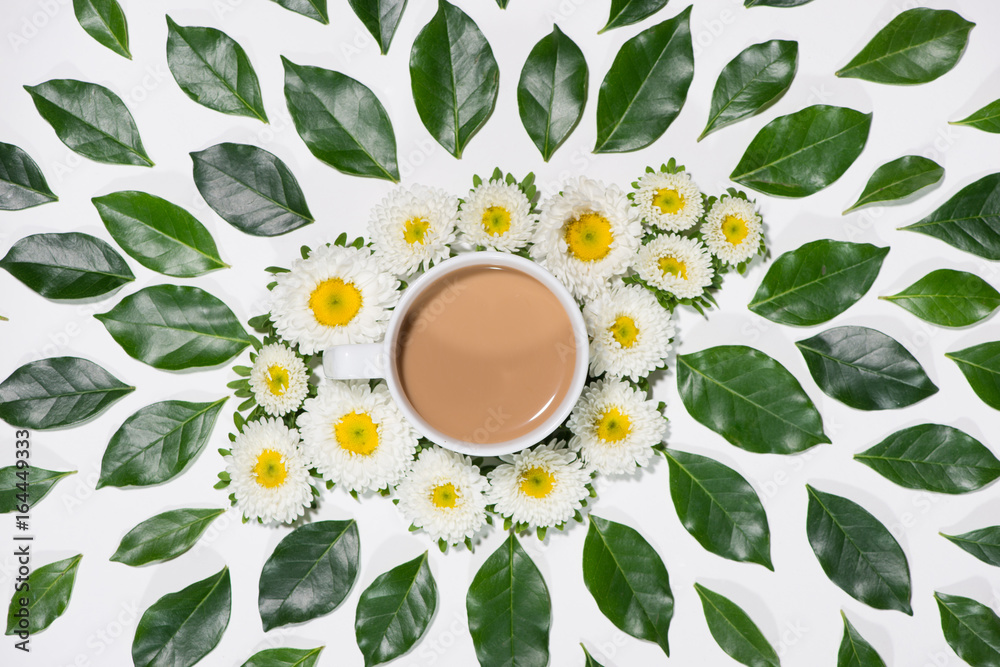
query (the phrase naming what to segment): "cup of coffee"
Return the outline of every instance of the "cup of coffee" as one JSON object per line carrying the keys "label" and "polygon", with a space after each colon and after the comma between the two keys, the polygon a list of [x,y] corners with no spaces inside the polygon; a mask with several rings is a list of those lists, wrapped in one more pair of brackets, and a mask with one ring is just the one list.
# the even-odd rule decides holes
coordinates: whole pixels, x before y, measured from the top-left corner
{"label": "cup of coffee", "polygon": [[389,322],[384,343],[334,346],[323,354],[324,373],[330,380],[384,378],[399,408],[421,434],[447,449],[473,456],[496,456],[515,452],[542,441],[567,418],[584,388],[589,360],[589,343],[582,314],[572,295],[555,277],[539,265],[521,257],[499,252],[469,252],[439,263],[413,282],[404,292]]}

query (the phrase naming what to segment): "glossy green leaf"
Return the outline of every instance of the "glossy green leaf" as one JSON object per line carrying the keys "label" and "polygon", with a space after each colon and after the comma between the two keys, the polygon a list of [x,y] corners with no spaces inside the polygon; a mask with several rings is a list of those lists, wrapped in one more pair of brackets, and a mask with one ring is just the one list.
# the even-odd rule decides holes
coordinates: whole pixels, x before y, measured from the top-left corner
{"label": "glossy green leaf", "polygon": [[902,228],[935,237],[961,250],[992,260],[1000,260],[1000,172],[987,176],[965,187],[934,212],[918,222]]}
{"label": "glossy green leaf", "polygon": [[990,103],[962,120],[952,122],[953,125],[962,125],[972,127],[990,133],[1000,133],[1000,98]]}
{"label": "glossy green leaf", "polygon": [[854,457],[894,483],[907,488],[952,494],[968,493],[984,487],[1000,477],[1000,463],[987,447],[962,431],[949,426],[933,424],[923,424],[898,431],[876,445]]}
{"label": "glossy green leaf", "polygon": [[956,545],[983,562],[996,567],[1000,567],[1000,526],[992,526],[957,535],[948,535],[941,532],[941,535]]}
{"label": "glossy green leaf", "polygon": [[839,496],[821,492],[808,485],[807,531],[809,542],[826,575],[838,586],[854,598],[876,609],[898,610],[912,616],[910,574],[906,557],[896,540],[882,523],[857,503]]}
{"label": "glossy green leaf", "polygon": [[597,127],[596,153],[628,152],[646,147],[662,136],[679,113],[685,101],[694,73],[693,49],[690,28],[691,7],[687,7],[677,16],[646,29],[623,44],[600,86],[596,111]]}
{"label": "glossy green leaf", "polygon": [[217,214],[236,228],[255,236],[276,236],[290,232],[314,221],[298,182],[285,163],[271,153],[255,146],[232,143],[221,143],[203,151],[191,153],[195,183],[203,198]]}
{"label": "glossy green leaf", "polygon": [[1000,305],[1000,292],[973,273],[941,268],[928,274],[904,290],[894,295],[881,297],[909,311],[923,320],[946,327],[960,327],[972,325],[990,316]]}
{"label": "glossy green leaf", "polygon": [[413,98],[421,121],[436,141],[457,158],[461,158],[463,151],[470,140],[484,125],[492,113],[499,90],[499,69],[491,47],[475,22],[462,10],[444,0],[439,0],[438,11],[416,37],[411,51],[409,65]]}
{"label": "glossy green leaf", "polygon": [[852,206],[845,210],[844,214],[872,203],[899,200],[940,181],[944,175],[944,169],[934,161],[920,156],[910,156],[902,157],[880,166],[872,175],[859,198]]}
{"label": "glossy green leaf", "polygon": [[788,454],[796,453],[822,443],[831,442],[824,432],[821,416],[798,382],[781,364],[758,350],[744,346],[721,346],[677,357],[678,390],[688,412],[698,421],[721,435],[732,444],[752,452]]}
{"label": "glossy green leaf", "polygon": [[388,662],[408,652],[420,639],[427,630],[437,605],[437,588],[428,563],[428,552],[420,556],[379,575],[360,597],[356,613],[355,630],[358,646],[364,656],[366,667]]}
{"label": "glossy green leaf", "polygon": [[721,648],[736,661],[750,667],[779,667],[781,659],[753,621],[743,609],[724,596],[696,583],[695,588],[701,600],[705,617],[711,634]]}
{"label": "glossy green leaf", "polygon": [[977,395],[988,405],[1000,411],[1000,341],[994,341],[971,347],[945,355],[956,363]]}
{"label": "glossy green leaf", "polygon": [[113,435],[104,454],[97,488],[106,487],[146,486],[167,481],[181,473],[194,458],[203,450],[209,439],[226,398],[210,403],[195,403],[180,401],[164,401],[144,407],[131,415]]}
{"label": "glossy green leaf", "polygon": [[[23,631],[33,635],[43,630],[64,613],[69,603],[82,554],[73,557],[44,565],[32,571],[30,577],[30,590],[23,592],[15,591],[9,605],[6,634],[11,635]],[[21,625],[22,619],[26,616],[25,625]]]}
{"label": "glossy green leaf", "polygon": [[357,577],[359,565],[359,539],[357,523],[353,520],[343,521],[320,521],[302,525],[283,538],[265,564],[260,577],[258,607],[265,632],[279,626],[307,621],[330,613],[347,597]]}
{"label": "glossy green leaf", "polygon": [[52,126],[58,137],[67,147],[85,157],[100,163],[144,166],[153,167],[153,163],[146,153],[133,118],[127,107],[115,93],[100,85],[69,79],[53,80],[34,86],[25,86],[42,118]]}
{"label": "glossy green leaf", "polygon": [[554,25],[552,33],[541,39],[531,50],[523,68],[518,86],[518,109],[523,126],[546,162],[575,129],[582,115],[586,102],[588,86],[588,69],[583,53],[573,41]]}
{"label": "glossy green leaf", "polygon": [[995,667],[1000,664],[1000,617],[990,608],[972,599],[960,596],[954,596],[936,592],[935,596],[941,617],[941,625],[946,641],[961,659],[973,667]]}
{"label": "glossy green leaf", "polygon": [[220,300],[197,287],[168,285],[159,285],[146,288],[126,297],[107,313],[94,315],[102,323],[115,340],[130,356],[154,367],[166,370],[178,370],[197,367],[216,366],[229,360],[253,342],[229,308]]}
{"label": "glossy green leaf", "polygon": [[797,249],[781,255],[770,267],[748,308],[755,313],[772,321],[795,326],[810,326],[823,323],[842,313],[859,300],[868,292],[878,275],[889,249],[867,244],[851,243],[824,239],[807,243]]}
{"label": "glossy green leaf", "polygon": [[56,201],[58,197],[51,191],[41,170],[36,163],[25,151],[14,145],[0,142],[0,210],[10,211],[21,210]]}
{"label": "glossy green leaf", "polygon": [[0,266],[31,289],[45,297],[53,299],[75,299],[95,297],[106,294],[136,279],[124,260],[107,242],[89,235],[77,232],[38,234],[25,237],[16,242],[0,262]]}
{"label": "glossy green leaf", "polygon": [[785,8],[801,6],[812,1],[813,0],[745,0],[744,5],[746,7],[756,7],[754,6]]}
{"label": "glossy green leaf", "polygon": [[325,647],[322,646],[312,649],[275,648],[260,651],[247,660],[241,667],[316,667],[321,652]]}
{"label": "glossy green leaf", "polygon": [[387,54],[400,20],[405,9],[407,0],[348,0],[355,13],[371,34],[380,48],[382,55]]}
{"label": "glossy green leaf", "polygon": [[758,563],[773,571],[770,553],[770,532],[765,510],[754,488],[736,471],[710,458],[674,450],[667,450],[665,455],[669,463],[671,497],[679,518],[687,531],[708,551],[734,561]]}
{"label": "glossy green leaf", "polygon": [[232,595],[229,568],[224,566],[220,572],[174,593],[164,595],[144,612],[137,627],[131,650],[134,667],[173,667],[194,665],[211,652],[220,641],[230,621]]}
{"label": "glossy green leaf", "polygon": [[844,635],[839,649],[837,667],[886,667],[885,663],[877,652],[871,645],[856,629],[847,618],[846,614],[842,610],[841,614],[844,625]]}
{"label": "glossy green leaf", "polygon": [[347,174],[385,179],[395,182],[399,180],[396,153],[396,141],[391,122],[385,109],[372,91],[358,81],[341,73],[316,67],[297,65],[282,57],[285,73],[285,99],[297,131],[313,155],[323,162]]}
{"label": "glossy green leaf", "polygon": [[970,31],[976,24],[967,21],[953,11],[924,8],[914,8],[901,13],[875,35],[869,43],[842,69],[835,74],[840,77],[858,78],[878,83],[908,85],[927,83],[949,72],[957,63],[966,47]]}
{"label": "glossy green leaf", "polygon": [[593,658],[587,649],[585,645],[581,643],[580,645],[584,652],[585,656],[585,662],[584,667],[604,667],[603,665]]}
{"label": "glossy green leaf", "polygon": [[115,553],[111,556],[110,560],[133,566],[138,566],[153,562],[161,562],[173,559],[189,551],[215,519],[225,513],[226,509],[181,509],[164,512],[142,522],[129,531],[122,539]]}
{"label": "glossy green leaf", "polygon": [[838,180],[857,159],[866,144],[872,120],[872,113],[865,114],[849,108],[824,105],[815,105],[794,113],[777,118],[766,125],[754,138],[730,177],[733,181],[766,194],[788,197],[804,197],[820,191]]}
{"label": "glossy green leaf", "polygon": [[667,5],[668,0],[611,0],[611,6],[608,20],[605,26],[600,30],[599,34],[615,28],[623,27],[637,23],[653,15]]}
{"label": "glossy green leaf", "polygon": [[549,632],[551,624],[551,603],[548,588],[537,567],[519,543],[513,532],[507,539],[482,565],[472,581],[466,601],[469,628],[480,667],[516,666],[521,667],[546,667],[549,662]]}
{"label": "glossy green leaf", "polygon": [[313,19],[323,24],[329,24],[329,17],[327,4],[327,0],[271,0],[274,2],[292,11]]}
{"label": "glossy green leaf", "polygon": [[45,429],[74,425],[96,416],[136,388],[123,383],[100,366],[88,360],[74,357],[57,357],[30,362],[18,368],[0,385],[0,418],[12,425],[28,428]]}
{"label": "glossy green leaf", "polygon": [[509,0],[496,0],[497,4],[498,5],[500,9],[506,9],[508,4],[509,4]]}
{"label": "glossy green leaf", "polygon": [[126,16],[117,0],[73,0],[75,14],[80,24],[87,33],[99,43],[116,53],[128,59],[132,58],[129,48],[129,37]]}
{"label": "glossy green leaf", "polygon": [[[26,493],[28,509],[32,508],[45,497],[58,482],[64,478],[78,471],[56,472],[33,466],[28,469],[18,469],[15,465],[0,468],[0,513],[8,513],[16,511],[24,513],[18,508],[24,504]],[[17,485],[27,483],[27,490]]]}
{"label": "glossy green leaf", "polygon": [[938,388],[929,378],[920,364],[906,348],[889,336],[870,328],[854,326],[844,326],[828,330],[808,339],[795,343],[802,354],[817,385],[829,396],[851,407],[861,410],[881,410],[902,408],[918,402],[938,392]]}
{"label": "glossy green leaf", "polygon": [[794,41],[773,40],[752,45],[744,50],[724,67],[715,85],[707,124],[698,141],[714,131],[760,112],[778,100],[790,87],[797,69],[798,43]]}

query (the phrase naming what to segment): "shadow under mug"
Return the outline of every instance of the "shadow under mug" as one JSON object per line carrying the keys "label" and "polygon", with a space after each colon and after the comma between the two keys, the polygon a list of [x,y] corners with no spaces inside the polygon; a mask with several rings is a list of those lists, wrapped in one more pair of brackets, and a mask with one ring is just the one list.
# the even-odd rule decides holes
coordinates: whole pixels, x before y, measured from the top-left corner
{"label": "shadow under mug", "polygon": [[[516,452],[538,443],[553,432],[569,415],[581,394],[586,380],[589,361],[589,340],[580,308],[566,287],[539,264],[515,255],[505,253],[481,251],[464,253],[435,265],[406,288],[389,321],[383,343],[332,346],[323,352],[324,375],[329,379],[342,380],[384,378],[391,395],[403,414],[420,434],[446,449],[472,456],[497,456]],[[564,309],[572,327],[576,347],[573,374],[569,388],[557,407],[546,420],[530,431],[516,438],[496,443],[476,443],[449,436],[434,428],[416,412],[402,388],[396,362],[400,333],[408,312],[421,294],[437,282],[455,271],[477,266],[493,266],[518,270],[537,280],[555,296]]]}

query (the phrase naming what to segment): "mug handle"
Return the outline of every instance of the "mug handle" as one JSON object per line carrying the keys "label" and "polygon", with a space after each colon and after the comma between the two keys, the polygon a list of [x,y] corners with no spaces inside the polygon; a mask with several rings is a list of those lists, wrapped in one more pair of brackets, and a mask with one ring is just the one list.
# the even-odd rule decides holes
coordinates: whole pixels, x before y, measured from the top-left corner
{"label": "mug handle", "polygon": [[386,356],[384,344],[376,344],[354,344],[334,346],[325,350],[323,354],[323,367],[325,376],[329,379],[344,380],[385,378]]}

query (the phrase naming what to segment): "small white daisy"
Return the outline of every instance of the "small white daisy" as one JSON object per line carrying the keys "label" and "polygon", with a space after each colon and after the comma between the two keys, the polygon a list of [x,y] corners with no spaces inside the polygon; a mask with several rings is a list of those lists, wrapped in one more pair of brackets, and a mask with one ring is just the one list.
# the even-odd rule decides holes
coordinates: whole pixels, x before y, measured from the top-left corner
{"label": "small white daisy", "polygon": [[378,490],[394,484],[400,479],[411,463],[419,437],[394,403],[385,384],[380,382],[372,391],[367,381],[328,381],[320,385],[317,397],[304,401],[304,412],[297,421],[302,433],[304,453],[322,476],[350,491]]}
{"label": "small white daisy", "polygon": [[396,488],[399,510],[413,525],[426,531],[434,541],[443,540],[449,544],[456,544],[474,536],[485,525],[488,482],[469,458],[437,447],[424,449]]}
{"label": "small white daisy", "polygon": [[669,351],[675,331],[670,312],[662,307],[652,293],[641,286],[619,284],[585,305],[583,312],[591,340],[590,353],[592,375],[606,373],[610,377],[627,376],[635,380],[662,366]]}
{"label": "small white daisy", "polygon": [[301,353],[308,355],[318,353],[332,345],[375,342],[383,336],[390,314],[389,310],[399,299],[398,282],[392,275],[381,271],[367,248],[344,247],[323,245],[313,250],[307,259],[295,260],[290,271],[275,275],[276,284],[270,295],[271,316],[279,335],[285,340],[298,345]]}
{"label": "small white daisy", "polygon": [[488,499],[498,514],[511,519],[515,523],[522,523],[535,528],[554,526],[569,521],[582,506],[582,501],[589,496],[588,484],[591,476],[576,453],[566,448],[566,442],[554,439],[547,445],[539,445],[515,454],[500,457],[503,463],[488,474],[490,485]]}
{"label": "small white daisy", "polygon": [[250,373],[249,382],[255,400],[268,414],[279,417],[298,408],[308,392],[308,373],[304,362],[289,348],[282,344],[271,344],[263,347],[257,355]]}
{"label": "small white daisy", "polygon": [[483,183],[469,192],[461,205],[458,220],[458,228],[472,246],[482,246],[490,250],[505,252],[514,252],[524,247],[530,240],[538,220],[538,215],[531,212],[531,203],[516,184],[509,184],[501,180]]}
{"label": "small white daisy", "polygon": [[668,292],[681,299],[698,297],[712,284],[714,273],[712,258],[706,247],[700,240],[672,234],[664,234],[656,237],[640,249],[633,268],[645,282],[663,291]]}
{"label": "small white daisy", "polygon": [[633,201],[646,223],[667,231],[683,231],[693,226],[704,215],[704,208],[701,192],[688,173],[683,171],[678,173],[648,172],[638,179]]}
{"label": "small white daisy", "polygon": [[724,196],[713,205],[701,227],[701,232],[707,246],[714,256],[727,264],[736,265],[753,257],[759,252],[762,233],[762,220],[756,211],[753,203],[738,197]]}
{"label": "small white daisy", "polygon": [[303,514],[305,508],[312,504],[313,494],[308,464],[299,447],[299,431],[287,428],[280,420],[264,419],[246,423],[232,446],[230,455],[225,457],[226,471],[230,477],[230,487],[235,495],[237,508],[249,519],[259,519],[265,523],[272,522],[290,523]]}
{"label": "small white daisy", "polygon": [[582,177],[566,185],[561,193],[545,200],[530,255],[564,283],[578,299],[591,298],[605,286],[608,280],[625,272],[634,258],[642,231],[641,224],[625,194],[615,185],[607,186],[598,181]]}
{"label": "small white daisy", "polygon": [[652,447],[662,442],[668,425],[657,408],[657,403],[646,398],[645,394],[623,380],[598,380],[585,388],[569,419],[568,426],[573,433],[569,448],[578,450],[585,464],[601,474],[633,474],[639,466],[646,466],[653,453]]}
{"label": "small white daisy", "polygon": [[441,190],[420,185],[415,185],[408,189],[400,187],[394,190],[372,209],[369,225],[369,233],[377,259],[384,270],[401,277],[409,276],[449,257],[451,244],[455,239],[455,228],[458,212],[458,199]]}

